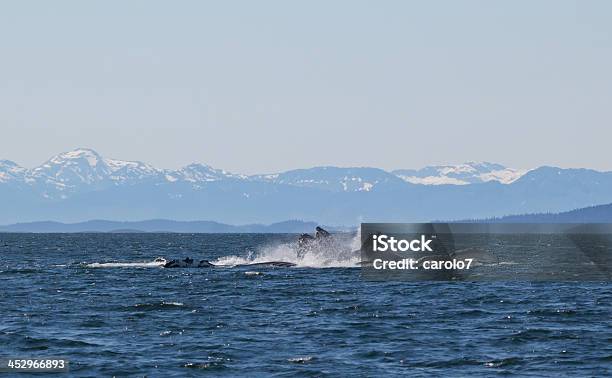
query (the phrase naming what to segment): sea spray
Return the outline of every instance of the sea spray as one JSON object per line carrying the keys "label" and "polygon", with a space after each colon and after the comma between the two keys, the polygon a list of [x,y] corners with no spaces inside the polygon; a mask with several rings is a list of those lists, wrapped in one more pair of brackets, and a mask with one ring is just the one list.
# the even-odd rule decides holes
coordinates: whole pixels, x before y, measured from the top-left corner
{"label": "sea spray", "polygon": [[314,245],[306,251],[302,253],[298,253],[298,247],[297,242],[283,243],[263,246],[256,251],[250,251],[244,256],[231,255],[222,257],[212,262],[216,265],[221,265],[232,266],[242,264],[262,263],[272,261],[281,261],[294,263],[298,267],[324,268],[333,267],[357,267],[360,260],[360,234],[334,234],[332,242],[321,245]]}

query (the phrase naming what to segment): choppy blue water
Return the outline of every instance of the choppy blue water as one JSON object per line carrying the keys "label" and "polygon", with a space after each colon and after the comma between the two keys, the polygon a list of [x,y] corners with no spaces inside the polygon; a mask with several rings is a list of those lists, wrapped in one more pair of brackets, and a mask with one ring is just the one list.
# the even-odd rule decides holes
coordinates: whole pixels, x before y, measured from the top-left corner
{"label": "choppy blue water", "polygon": [[188,257],[213,260],[226,256],[246,256],[294,239],[292,235],[80,234],[0,234],[0,356],[30,357],[65,356],[71,360],[71,376],[182,376],[211,375],[346,376],[412,375],[487,376],[497,375],[542,376],[604,376],[612,374],[612,283],[557,283],[363,282],[357,268],[256,268],[262,275],[245,274],[251,268],[173,269],[132,267],[108,269],[87,268],[83,263],[115,261],[150,261],[159,255],[168,258]]}

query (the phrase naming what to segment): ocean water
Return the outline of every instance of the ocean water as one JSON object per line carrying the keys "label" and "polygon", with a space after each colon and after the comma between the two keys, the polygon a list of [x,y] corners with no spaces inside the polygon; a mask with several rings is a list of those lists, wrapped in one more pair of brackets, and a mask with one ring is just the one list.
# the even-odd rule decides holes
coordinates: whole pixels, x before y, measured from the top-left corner
{"label": "ocean water", "polygon": [[[57,356],[69,358],[71,376],[130,376],[175,377],[209,375],[234,376],[437,376],[610,376],[612,372],[612,283],[447,282],[364,282],[355,263],[360,257],[321,253],[297,258],[291,244],[296,235],[216,234],[0,234],[0,357],[36,357]],[[221,268],[195,269],[163,269],[151,263],[156,257],[205,259],[229,265]],[[233,264],[268,260],[296,261],[298,268],[229,267]],[[355,242],[347,236],[346,244]]]}

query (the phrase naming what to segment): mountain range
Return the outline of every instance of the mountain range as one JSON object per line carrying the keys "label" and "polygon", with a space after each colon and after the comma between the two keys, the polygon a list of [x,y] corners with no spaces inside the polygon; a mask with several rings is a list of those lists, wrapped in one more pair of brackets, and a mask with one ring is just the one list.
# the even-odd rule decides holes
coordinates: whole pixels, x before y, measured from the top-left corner
{"label": "mountain range", "polygon": [[80,148],[53,157],[38,167],[28,169],[8,160],[0,160],[0,224],[48,220],[67,222],[79,222],[91,219],[102,219],[128,221],[165,218],[182,221],[206,219],[233,224],[272,223],[290,219],[315,220],[320,223],[340,225],[354,225],[363,221],[391,222],[491,218],[509,214],[557,212],[612,202],[612,172],[603,172],[587,169],[566,169],[545,166],[528,170],[519,170],[492,163],[469,163],[390,171],[365,167],[348,168],[332,167],[317,167],[270,174],[248,175],[236,174],[202,164],[192,164],[176,170],[160,169],[142,162],[104,158],[92,149]]}

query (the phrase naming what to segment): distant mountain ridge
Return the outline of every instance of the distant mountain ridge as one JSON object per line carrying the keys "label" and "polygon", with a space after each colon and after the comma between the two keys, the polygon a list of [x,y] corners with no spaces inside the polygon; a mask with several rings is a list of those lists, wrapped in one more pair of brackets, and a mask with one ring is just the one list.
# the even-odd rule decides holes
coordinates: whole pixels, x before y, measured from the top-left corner
{"label": "distant mountain ridge", "polygon": [[[196,233],[311,233],[319,223],[293,220],[266,225],[259,224],[239,225],[232,225],[211,221],[177,221],[161,219],[155,220],[133,221],[120,221],[94,220],[69,224],[49,221],[39,222],[19,223],[0,227],[0,232],[57,233],[80,233],[93,232],[116,233],[151,232]],[[457,221],[461,223],[522,223],[526,224],[543,223],[599,223],[612,224],[612,203],[610,204],[587,207],[559,213],[547,213],[516,215],[485,219],[480,219]],[[335,226],[324,226],[331,231],[353,231],[358,225],[341,227]]]}
{"label": "distant mountain ridge", "polygon": [[541,213],[533,214],[511,215],[500,217],[486,219],[462,221],[462,222],[487,223],[607,223],[612,223],[612,203],[609,204],[587,207],[559,213]]}
{"label": "distant mountain ridge", "polygon": [[178,221],[159,219],[153,220],[126,222],[99,220],[94,220],[70,224],[50,221],[21,223],[5,226],[0,226],[0,232],[56,233],[82,233],[93,232],[116,233],[151,232],[196,233],[311,233],[318,224],[313,222],[297,221],[298,220],[280,222],[268,225],[257,224],[243,225],[232,225],[211,221]]}
{"label": "distant mountain ridge", "polygon": [[469,163],[389,172],[378,168],[360,167],[317,167],[270,174],[242,175],[196,163],[176,170],[159,169],[143,162],[104,158],[92,149],[79,148],[53,157],[38,167],[26,169],[9,160],[0,160],[0,224],[46,220],[50,219],[63,222],[80,222],[91,218],[115,220],[156,219],[209,219],[228,224],[267,224],[289,219],[315,219],[326,224],[353,225],[363,221],[384,222],[428,221],[434,219],[478,219],[521,213],[555,212],[612,202],[612,173],[585,169],[565,169],[553,167],[541,167],[526,171],[520,171],[492,163]]}

